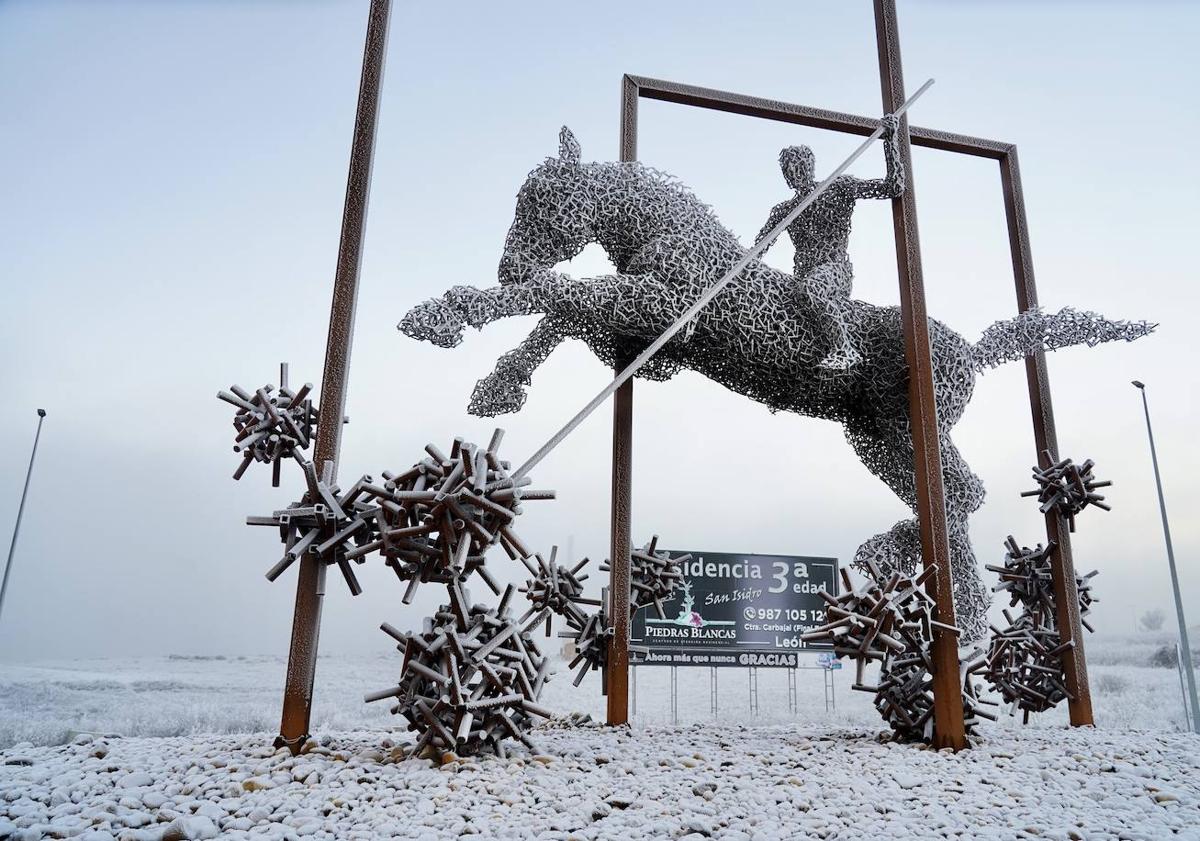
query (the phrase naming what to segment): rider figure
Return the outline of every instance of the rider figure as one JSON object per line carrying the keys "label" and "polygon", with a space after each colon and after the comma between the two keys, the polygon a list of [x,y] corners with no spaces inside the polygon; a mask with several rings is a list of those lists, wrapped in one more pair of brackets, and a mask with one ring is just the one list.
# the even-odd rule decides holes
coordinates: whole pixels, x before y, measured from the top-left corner
{"label": "rider figure", "polygon": [[[812,313],[818,326],[819,336],[828,352],[819,365],[826,369],[843,370],[860,362],[862,358],[849,341],[846,325],[853,274],[847,251],[855,200],[893,198],[902,194],[905,184],[903,164],[898,160],[897,118],[889,113],[881,120],[885,130],[883,136],[887,176],[882,179],[860,179],[846,175],[840,177],[790,224],[787,230],[795,249],[794,267],[799,303]],[[808,146],[790,146],[781,151],[779,161],[785,180],[796,196],[775,206],[755,241],[760,240],[816,187],[814,176],[815,156]]]}

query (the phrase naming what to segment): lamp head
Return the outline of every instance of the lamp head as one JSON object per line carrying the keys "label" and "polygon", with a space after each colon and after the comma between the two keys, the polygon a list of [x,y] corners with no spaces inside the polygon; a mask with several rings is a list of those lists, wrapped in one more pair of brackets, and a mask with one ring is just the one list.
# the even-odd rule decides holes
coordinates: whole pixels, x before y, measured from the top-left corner
{"label": "lamp head", "polygon": [[1141,381],[1133,380],[1132,383],[1136,388],[1140,389],[1144,389],[1145,385]]}
{"label": "lamp head", "polygon": [[38,416],[43,418],[46,416],[46,412],[44,409],[39,408],[37,411]]}

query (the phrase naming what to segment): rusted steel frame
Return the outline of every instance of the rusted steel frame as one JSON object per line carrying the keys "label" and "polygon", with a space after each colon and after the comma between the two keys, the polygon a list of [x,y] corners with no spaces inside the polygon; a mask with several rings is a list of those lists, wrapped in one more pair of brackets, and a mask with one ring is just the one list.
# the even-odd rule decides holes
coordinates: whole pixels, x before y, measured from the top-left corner
{"label": "rusted steel frame", "polygon": [[[630,119],[623,119],[623,145],[630,141],[636,148],[636,101],[638,97],[863,136],[868,135],[878,125],[876,118],[834,111],[627,73],[623,81],[624,102],[634,101]],[[1037,299],[1015,146],[1009,143],[921,127],[909,127],[907,132],[911,145],[996,160],[1000,164],[1019,307],[1021,311],[1037,305]],[[1072,615],[1059,617],[1059,626],[1068,629],[1075,643],[1064,663],[1074,701],[1070,702],[1071,722],[1077,725],[1093,723],[1077,603],[1069,534],[1054,517],[1047,516],[1047,536],[1061,548],[1054,555],[1056,579],[1067,583],[1058,601]],[[1057,442],[1044,353],[1026,360],[1037,454],[1048,449],[1057,458]]]}
{"label": "rusted steel frame", "polygon": [[[377,123],[389,24],[391,0],[371,0],[366,36],[329,325],[314,457],[318,472],[331,485],[335,480],[340,448]],[[311,552],[301,557],[279,737],[276,743],[298,753],[309,733],[325,574],[325,568]]]}
{"label": "rusted steel frame", "polygon": [[[871,134],[879,125],[879,118],[834,111],[635,75],[625,75],[625,85],[635,87],[639,97],[661,101],[863,136]],[[1012,144],[927,128],[910,127],[909,132],[913,145],[998,160],[1005,156]]]}
{"label": "rusted steel frame", "polygon": [[[950,555],[932,361],[920,251],[912,162],[906,115],[902,117],[899,132],[899,158],[907,175],[905,192],[892,201],[894,229],[900,285],[901,318],[909,376],[909,408],[915,460],[915,480],[920,534],[924,567],[937,566],[929,585],[936,604],[937,622],[947,625],[955,625]],[[962,687],[956,636],[935,626],[932,645],[934,706],[934,747],[960,749],[966,747]],[[887,112],[896,111],[905,99],[899,37],[894,0],[875,0],[874,5],[883,108]]]}
{"label": "rusted steel frame", "polygon": [[[631,541],[633,382],[632,378],[615,391],[613,406],[612,484],[611,505],[609,613],[614,632],[609,644],[605,684],[607,695],[607,724],[622,725],[628,723],[628,705]],[[626,76],[622,83],[622,100],[620,142],[620,160],[625,161],[637,160],[637,120],[638,92]],[[632,362],[631,358],[617,358],[615,370],[620,372]]]}
{"label": "rusted steel frame", "polygon": [[[1055,547],[1050,558],[1056,605],[1056,618],[1062,642],[1070,644],[1061,655],[1067,691],[1070,722],[1074,727],[1094,724],[1079,608],[1079,599],[1069,531],[1060,515],[1052,510],[1045,514],[1047,540]],[[1038,307],[1038,300],[1016,146],[1010,146],[1004,157],[999,161],[1018,306],[1020,312]],[[1025,359],[1036,451],[1040,467],[1047,468],[1059,459],[1059,454],[1046,358],[1043,351]]]}

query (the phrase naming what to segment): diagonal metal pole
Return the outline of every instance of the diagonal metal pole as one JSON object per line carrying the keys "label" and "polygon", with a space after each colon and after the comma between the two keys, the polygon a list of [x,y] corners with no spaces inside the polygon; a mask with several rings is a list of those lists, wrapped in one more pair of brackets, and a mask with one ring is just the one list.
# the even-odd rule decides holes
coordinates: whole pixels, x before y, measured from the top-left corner
{"label": "diagonal metal pole", "polygon": [[1133,385],[1140,390],[1143,402],[1161,517],[1176,610],[1180,641],[1182,662],[1187,681],[1190,699],[1192,729],[1200,734],[1200,701],[1198,701],[1196,682],[1187,627],[1167,515],[1146,393],[1145,385],[1139,381],[1133,381]]}
{"label": "diagonal metal pole", "polygon": [[[909,407],[915,462],[917,510],[924,565],[937,565],[930,585],[939,623],[955,624],[948,530],[932,362],[918,232],[908,120],[902,116],[899,131],[899,158],[908,174],[905,192],[892,201],[894,228],[900,284],[901,316],[909,378]],[[961,678],[956,636],[936,627],[933,633],[934,747],[960,749],[966,747]],[[875,0],[874,7],[883,110],[895,110],[905,97],[895,0]]]}
{"label": "diagonal metal pole", "polygon": [[24,509],[28,492],[44,419],[46,415],[46,410],[38,408],[37,412],[39,419],[21,498],[2,580],[0,584],[0,614],[2,614],[4,600],[7,590]]}
{"label": "diagonal metal pole", "polygon": [[[335,482],[340,448],[376,132],[390,15],[391,0],[371,0],[351,153],[320,397],[320,412],[314,452],[315,465],[326,482]],[[286,746],[296,755],[308,738],[326,567],[312,554],[301,557],[280,729],[276,746]]]}

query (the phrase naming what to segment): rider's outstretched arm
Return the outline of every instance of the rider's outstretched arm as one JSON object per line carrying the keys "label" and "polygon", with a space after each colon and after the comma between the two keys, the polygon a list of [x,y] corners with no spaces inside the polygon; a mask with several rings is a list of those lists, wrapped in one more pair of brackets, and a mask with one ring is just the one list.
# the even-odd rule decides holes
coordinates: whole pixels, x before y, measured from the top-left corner
{"label": "rider's outstretched arm", "polygon": [[783,220],[796,204],[797,199],[793,198],[778,204],[773,208],[767,220],[756,236],[754,242],[756,244],[780,222]]}
{"label": "rider's outstretched arm", "polygon": [[854,195],[856,199],[892,199],[903,194],[905,187],[905,173],[903,164],[899,159],[899,145],[896,133],[897,119],[892,115],[887,115],[884,119],[887,129],[883,137],[885,159],[887,170],[886,178],[879,179],[853,179],[854,187]]}

